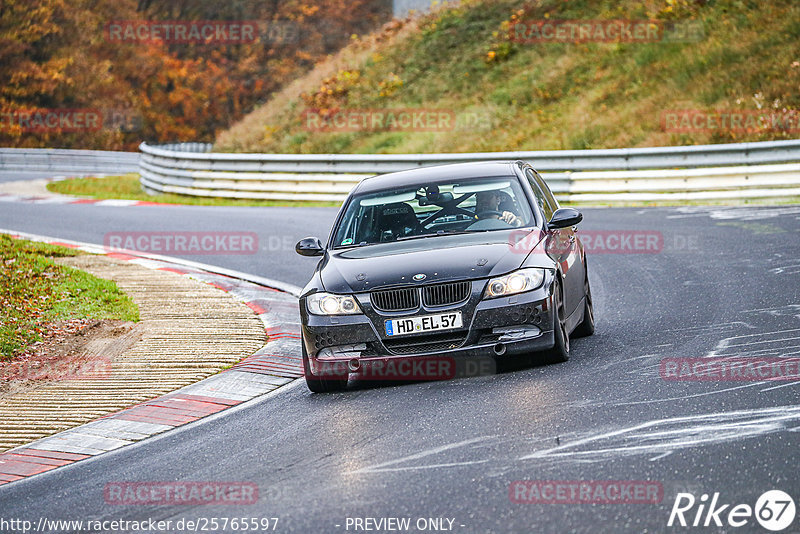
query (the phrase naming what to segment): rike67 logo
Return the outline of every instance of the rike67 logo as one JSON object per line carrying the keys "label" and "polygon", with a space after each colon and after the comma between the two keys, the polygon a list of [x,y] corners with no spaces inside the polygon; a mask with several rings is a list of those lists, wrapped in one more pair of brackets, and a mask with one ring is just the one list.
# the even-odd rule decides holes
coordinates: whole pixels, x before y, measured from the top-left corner
{"label": "rike67 logo", "polygon": [[690,493],[677,493],[669,518],[667,526],[720,527],[726,526],[738,528],[752,523],[753,517],[764,528],[771,531],[782,531],[793,524],[796,514],[796,506],[791,496],[781,490],[772,490],[764,493],[757,499],[754,507],[744,503],[734,505],[720,501],[720,492],[715,492],[709,502],[709,494],[704,494],[698,499]]}

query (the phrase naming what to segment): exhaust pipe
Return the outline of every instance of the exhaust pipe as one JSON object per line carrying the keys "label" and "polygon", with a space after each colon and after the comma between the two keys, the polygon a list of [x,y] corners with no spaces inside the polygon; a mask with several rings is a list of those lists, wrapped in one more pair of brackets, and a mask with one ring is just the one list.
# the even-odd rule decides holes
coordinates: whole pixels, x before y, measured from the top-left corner
{"label": "exhaust pipe", "polygon": [[359,370],[360,368],[360,360],[355,358],[352,359],[348,361],[348,368],[350,372],[355,372]]}
{"label": "exhaust pipe", "polygon": [[493,348],[495,354],[499,356],[503,355],[506,351],[506,347],[504,343],[497,343]]}

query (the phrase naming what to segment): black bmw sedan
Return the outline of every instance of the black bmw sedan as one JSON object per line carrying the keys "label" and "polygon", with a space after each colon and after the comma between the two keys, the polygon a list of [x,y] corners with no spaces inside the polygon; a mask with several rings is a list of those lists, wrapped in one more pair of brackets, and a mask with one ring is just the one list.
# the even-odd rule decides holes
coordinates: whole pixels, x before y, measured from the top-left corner
{"label": "black bmw sedan", "polygon": [[432,357],[452,361],[472,357],[490,357],[499,364],[534,353],[547,362],[563,362],[569,358],[570,337],[590,335],[594,332],[593,310],[584,249],[576,234],[582,215],[573,208],[561,208],[540,175],[527,163],[518,161],[457,164],[403,171],[364,179],[353,189],[340,210],[326,246],[317,238],[302,239],[295,249],[303,256],[322,256],[313,276],[301,293],[302,356],[308,389],[320,392],[344,389],[351,373],[360,373],[370,366],[405,363],[420,369],[430,368]]}

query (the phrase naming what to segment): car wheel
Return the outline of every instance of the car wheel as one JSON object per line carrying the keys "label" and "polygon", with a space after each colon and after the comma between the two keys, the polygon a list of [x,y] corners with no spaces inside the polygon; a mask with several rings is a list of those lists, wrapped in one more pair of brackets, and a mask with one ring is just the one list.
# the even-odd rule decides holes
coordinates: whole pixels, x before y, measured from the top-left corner
{"label": "car wheel", "polygon": [[344,378],[334,377],[320,377],[313,374],[310,368],[309,358],[306,351],[304,342],[301,339],[301,347],[304,375],[308,389],[313,392],[318,393],[341,391],[345,389],[348,381],[346,374]]}
{"label": "car wheel", "polygon": [[573,332],[573,337],[584,337],[593,335],[595,331],[595,327],[593,311],[593,305],[587,270],[585,274],[584,290],[585,296],[585,305],[583,321],[577,326]]}
{"label": "car wheel", "polygon": [[568,361],[570,344],[569,335],[566,328],[566,311],[563,296],[563,290],[560,282],[556,282],[556,287],[554,293],[553,304],[554,326],[554,337],[555,343],[553,348],[544,352],[544,359],[546,363],[560,363]]}

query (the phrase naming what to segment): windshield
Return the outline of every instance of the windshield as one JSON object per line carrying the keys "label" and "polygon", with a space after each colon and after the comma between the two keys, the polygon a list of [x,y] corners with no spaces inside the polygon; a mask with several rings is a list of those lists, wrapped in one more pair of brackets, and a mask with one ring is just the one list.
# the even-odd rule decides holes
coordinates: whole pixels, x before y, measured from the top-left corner
{"label": "windshield", "polygon": [[459,233],[501,230],[532,225],[534,220],[530,206],[515,176],[504,176],[453,180],[448,182],[424,183],[355,195],[348,204],[346,211],[334,233],[333,248],[341,248],[424,238]]}

